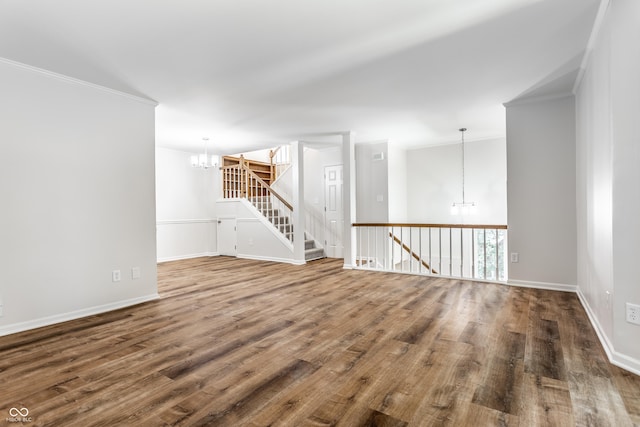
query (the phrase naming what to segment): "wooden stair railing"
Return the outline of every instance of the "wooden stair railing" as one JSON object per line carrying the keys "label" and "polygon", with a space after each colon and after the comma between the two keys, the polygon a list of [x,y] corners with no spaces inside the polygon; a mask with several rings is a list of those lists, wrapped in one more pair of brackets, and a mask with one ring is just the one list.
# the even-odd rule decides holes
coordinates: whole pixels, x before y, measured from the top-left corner
{"label": "wooden stair railing", "polygon": [[[237,169],[248,168],[261,178],[270,186],[273,181],[274,169],[275,167],[269,163],[262,162],[245,158],[241,154],[239,157],[229,156],[222,156],[222,162],[221,169]],[[227,185],[233,182],[225,178],[223,174],[223,191],[227,189]]]}
{"label": "wooden stair railing", "polygon": [[429,271],[434,274],[438,274],[436,270],[434,269],[425,261],[408,246],[404,243],[400,239],[391,232],[389,232],[389,236],[393,239],[395,243],[401,245],[402,249],[409,253],[413,258],[419,262]]}
{"label": "wooden stair railing", "polygon": [[266,180],[253,170],[249,166],[241,155],[238,164],[227,165],[221,167],[223,186],[223,198],[242,198],[247,200],[282,234],[291,242],[293,242],[293,223],[292,219],[293,207],[285,198],[272,188]]}
{"label": "wooden stair railing", "polygon": [[[400,252],[405,251],[411,255],[410,261],[417,259],[421,274],[423,266],[430,273],[445,277],[467,278],[477,280],[506,281],[506,240],[508,225],[465,224],[385,223],[353,223],[352,225],[356,230],[356,242],[365,241],[365,247],[361,243],[357,244],[355,261],[356,266],[388,271],[406,272],[403,262],[394,265],[393,249],[389,255],[385,244],[380,248],[375,244],[372,251],[368,243],[373,235],[376,240],[380,231],[401,247]],[[428,238],[427,247],[428,257],[424,256],[422,241],[423,229],[427,230],[424,235]],[[411,243],[412,237],[418,239],[419,250]],[[411,261],[408,267],[409,273],[414,273]],[[372,261],[380,259],[383,263],[374,265]],[[400,229],[399,237],[395,233],[395,227]],[[403,232],[408,232],[408,239],[403,238]],[[437,271],[432,267],[435,263],[438,267]]]}
{"label": "wooden stair railing", "polygon": [[[271,187],[272,180],[266,178],[267,174],[264,168],[257,171],[252,167],[256,162],[247,161],[242,155],[238,157],[225,156],[223,164],[220,168],[222,174],[223,190],[222,198],[240,198],[245,199],[255,207],[289,242],[293,243],[294,239],[293,226],[293,206],[284,197]],[[325,257],[323,247],[318,248],[312,238],[308,238],[305,231],[304,235],[305,253],[305,260],[312,260]],[[272,164],[270,177],[273,177],[273,170],[279,164]],[[257,162],[264,166],[269,164]]]}
{"label": "wooden stair railing", "polygon": [[254,172],[252,170],[245,168],[247,175],[247,194],[248,198],[266,196],[270,194],[277,198],[289,211],[293,212],[293,206],[288,202],[267,183]]}
{"label": "wooden stair railing", "polygon": [[270,163],[271,167],[271,179],[270,183],[274,183],[279,176],[283,173],[290,164],[290,155],[289,146],[287,145],[285,146],[279,146],[269,152]]}

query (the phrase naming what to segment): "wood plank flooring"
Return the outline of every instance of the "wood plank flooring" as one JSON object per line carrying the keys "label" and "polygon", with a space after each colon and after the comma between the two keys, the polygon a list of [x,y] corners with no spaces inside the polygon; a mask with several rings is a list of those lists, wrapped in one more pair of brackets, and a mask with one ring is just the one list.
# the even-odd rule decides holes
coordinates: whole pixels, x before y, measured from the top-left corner
{"label": "wood plank flooring", "polygon": [[[640,377],[610,365],[575,294],[397,274],[344,270],[340,261],[322,260],[299,266],[216,257],[159,264],[160,300],[134,307],[0,338],[0,425],[71,426],[397,426],[640,426]],[[29,410],[30,423],[11,423],[10,408]]]}

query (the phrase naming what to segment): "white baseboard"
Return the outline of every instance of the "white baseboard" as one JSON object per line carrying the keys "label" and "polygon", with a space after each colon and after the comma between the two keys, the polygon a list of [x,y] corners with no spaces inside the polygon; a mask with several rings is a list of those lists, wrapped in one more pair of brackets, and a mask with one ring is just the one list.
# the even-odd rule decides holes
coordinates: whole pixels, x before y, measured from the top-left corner
{"label": "white baseboard", "polygon": [[159,295],[155,293],[148,295],[103,305],[83,309],[71,312],[55,315],[18,323],[8,325],[0,327],[0,336],[3,336],[64,322],[107,312],[139,304],[158,299]]}
{"label": "white baseboard", "polygon": [[203,253],[191,254],[187,254],[169,257],[158,258],[157,261],[159,263],[189,259],[203,257],[208,257],[217,256],[221,255],[217,252],[205,252]]}
{"label": "white baseboard", "polygon": [[559,291],[568,292],[577,292],[577,286],[575,285],[564,284],[543,282],[530,281],[514,280],[508,280],[507,285],[521,287],[540,289],[547,290]]}
{"label": "white baseboard", "polygon": [[640,360],[631,357],[616,351],[613,346],[590,306],[586,298],[578,287],[577,294],[579,299],[588,316],[589,319],[605,351],[609,360],[612,364],[629,371],[637,375],[640,375]]}
{"label": "white baseboard", "polygon": [[508,285],[548,290],[568,292],[572,292],[576,293],[582,306],[586,312],[590,322],[596,333],[599,340],[605,351],[610,363],[635,374],[640,376],[640,361],[624,354],[617,352],[597,319],[586,298],[581,291],[579,287],[572,285],[540,282],[513,280],[508,280]]}
{"label": "white baseboard", "polygon": [[[299,261],[287,258],[268,257],[255,255],[245,254],[236,254],[236,258],[247,259],[262,261],[267,261],[285,263],[296,265],[303,265],[307,263],[304,261]],[[207,257],[220,256],[219,252],[206,252],[208,253],[189,254],[171,257],[158,258],[157,262],[160,263],[166,262],[183,260],[196,258],[203,257]]]}
{"label": "white baseboard", "polygon": [[284,258],[269,257],[253,255],[245,254],[237,254],[236,256],[237,258],[254,260],[263,261],[269,261],[273,262],[286,263],[294,265],[305,265],[307,261],[301,261],[292,259]]}

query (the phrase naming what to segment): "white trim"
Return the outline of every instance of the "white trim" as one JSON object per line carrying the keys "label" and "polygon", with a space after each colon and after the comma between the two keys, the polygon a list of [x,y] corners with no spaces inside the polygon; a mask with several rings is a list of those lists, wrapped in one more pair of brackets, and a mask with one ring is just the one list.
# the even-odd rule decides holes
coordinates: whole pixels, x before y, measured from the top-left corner
{"label": "white trim", "polygon": [[0,57],[0,62],[12,66],[41,74],[48,77],[74,84],[88,87],[112,94],[120,96],[155,107],[159,105],[157,101],[144,97],[131,94],[89,82],[51,71],[29,65],[2,57]]}
{"label": "white trim", "polygon": [[614,349],[612,358],[610,358],[610,362],[614,365],[640,376],[640,360],[631,357],[621,353],[617,352]]}
{"label": "white trim", "polygon": [[564,284],[544,282],[531,281],[513,280],[507,280],[506,285],[513,286],[538,289],[557,291],[566,292],[577,292],[577,286],[575,285]]}
{"label": "white trim", "polygon": [[46,317],[19,323],[11,324],[6,326],[0,327],[0,336],[3,336],[42,327],[99,314],[115,310],[140,304],[142,303],[159,299],[159,295],[156,293],[144,296],[88,308]]}
{"label": "white trim", "polygon": [[156,225],[170,225],[179,224],[177,225],[186,224],[210,223],[216,223],[218,219],[182,219],[180,220],[158,220],[156,221]]}
{"label": "white trim", "polygon": [[220,256],[219,252],[203,252],[205,253],[188,254],[168,257],[158,258],[156,263],[160,263],[174,261],[190,259],[204,257],[209,257]]}
{"label": "white trim", "polygon": [[307,261],[300,261],[292,259],[285,258],[281,258],[262,256],[243,254],[237,254],[236,257],[241,259],[245,259],[261,261],[269,261],[273,262],[286,263],[296,265],[305,265]]}
{"label": "white trim", "polygon": [[509,107],[529,104],[554,100],[575,96],[573,92],[562,92],[546,95],[535,96],[519,98],[503,103],[503,107]]}
{"label": "white trim", "polygon": [[577,288],[577,294],[579,299],[586,312],[591,324],[594,329],[605,352],[610,362],[614,365],[640,376],[640,361],[624,354],[615,351],[614,347],[607,337],[607,335],[597,319],[586,298],[583,294],[580,288]]}
{"label": "white trim", "polygon": [[610,4],[610,0],[601,0],[599,7],[585,51],[583,55],[582,61],[571,92],[575,95],[584,77],[584,76],[592,52],[595,46]]}

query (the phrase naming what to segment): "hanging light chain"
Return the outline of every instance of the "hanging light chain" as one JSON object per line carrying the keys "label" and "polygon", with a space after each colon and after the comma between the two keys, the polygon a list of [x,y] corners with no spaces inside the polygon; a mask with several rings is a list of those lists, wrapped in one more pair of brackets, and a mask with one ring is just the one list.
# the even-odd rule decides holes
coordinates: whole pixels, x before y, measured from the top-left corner
{"label": "hanging light chain", "polygon": [[462,138],[461,146],[462,154],[462,203],[465,204],[465,150],[464,143],[465,145],[464,136],[464,132],[468,129],[464,128],[460,128],[459,131],[461,132]]}

